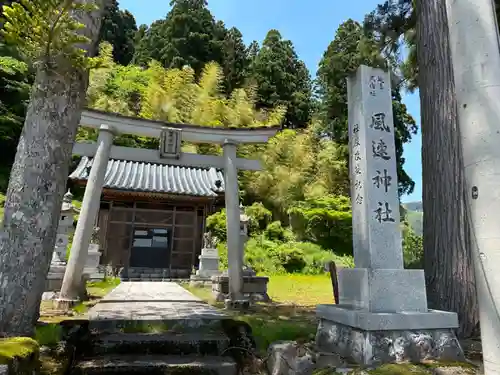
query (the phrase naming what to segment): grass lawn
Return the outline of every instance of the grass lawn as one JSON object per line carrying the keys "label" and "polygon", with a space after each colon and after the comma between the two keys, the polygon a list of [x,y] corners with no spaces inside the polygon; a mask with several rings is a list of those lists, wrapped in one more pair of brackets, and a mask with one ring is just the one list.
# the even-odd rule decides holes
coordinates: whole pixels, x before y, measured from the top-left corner
{"label": "grass lawn", "polygon": [[[247,322],[252,328],[253,333],[260,351],[265,351],[270,343],[281,340],[295,340],[299,342],[309,341],[313,339],[317,328],[317,322],[315,314],[316,304],[327,303],[333,303],[333,292],[329,275],[278,275],[271,276],[268,286],[268,293],[272,299],[272,303],[259,303],[254,305],[247,312],[230,312],[235,318]],[[222,303],[215,303],[210,288],[197,288],[185,287],[192,293],[214,306],[222,308]]]}
{"label": "grass lawn", "polygon": [[315,308],[316,304],[327,304],[334,303],[333,296],[333,292],[331,280],[329,274],[317,275],[307,275],[293,274],[291,275],[278,275],[270,277],[268,288],[268,293],[270,297],[275,303],[292,304],[311,307]]}

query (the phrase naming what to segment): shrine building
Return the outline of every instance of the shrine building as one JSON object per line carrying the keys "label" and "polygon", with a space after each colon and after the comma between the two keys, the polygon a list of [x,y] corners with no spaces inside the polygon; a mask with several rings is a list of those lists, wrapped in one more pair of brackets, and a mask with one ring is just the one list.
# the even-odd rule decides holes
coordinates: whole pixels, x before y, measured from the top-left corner
{"label": "shrine building", "polygon": [[[214,168],[206,168],[160,164],[110,159],[107,166],[96,224],[99,228],[101,257],[100,263],[115,268],[126,268],[133,277],[135,273],[145,273],[147,268],[158,270],[150,273],[176,277],[188,277],[193,266],[197,266],[201,249],[206,217],[224,206],[224,178],[222,172]],[[85,186],[92,166],[92,158],[84,156],[69,178],[76,185]]]}

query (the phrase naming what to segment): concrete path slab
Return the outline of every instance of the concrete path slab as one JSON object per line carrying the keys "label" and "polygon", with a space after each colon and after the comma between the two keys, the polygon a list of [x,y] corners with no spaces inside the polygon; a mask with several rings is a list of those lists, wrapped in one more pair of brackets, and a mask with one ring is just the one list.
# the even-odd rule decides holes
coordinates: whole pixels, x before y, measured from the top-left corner
{"label": "concrete path slab", "polygon": [[156,321],[192,319],[196,320],[205,319],[221,319],[229,317],[221,311],[209,305],[176,283],[172,282],[123,282],[90,309],[88,315],[90,321],[103,320]]}
{"label": "concrete path slab", "polygon": [[186,302],[203,302],[201,299],[195,296],[175,282],[144,282],[123,282],[120,284],[103,298],[100,302],[107,302],[114,301],[118,302],[129,301],[140,301]]}

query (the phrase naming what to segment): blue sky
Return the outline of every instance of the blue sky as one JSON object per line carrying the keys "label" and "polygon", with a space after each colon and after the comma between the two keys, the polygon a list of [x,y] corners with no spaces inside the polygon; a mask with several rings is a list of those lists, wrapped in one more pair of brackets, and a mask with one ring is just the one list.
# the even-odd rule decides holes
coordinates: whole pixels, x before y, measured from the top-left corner
{"label": "blue sky", "polygon": [[[327,47],[334,37],[336,29],[341,23],[350,18],[355,20],[362,21],[365,15],[374,9],[382,0],[283,0],[208,0],[208,6],[216,19],[224,21],[227,27],[235,26],[242,32],[244,39],[247,44],[254,40],[261,42],[269,29],[278,29],[283,37],[292,41],[300,58],[306,63],[313,76],[316,72],[318,63]],[[121,9],[127,9],[134,14],[138,24],[149,24],[155,20],[165,17],[169,9],[169,0],[119,0]],[[420,133],[412,142],[405,147],[406,169],[416,184],[414,193],[410,196],[403,197],[403,202],[421,200],[421,160],[420,156],[421,140]],[[420,123],[420,113],[418,93],[413,95],[407,94],[404,98],[405,103],[418,124]]]}

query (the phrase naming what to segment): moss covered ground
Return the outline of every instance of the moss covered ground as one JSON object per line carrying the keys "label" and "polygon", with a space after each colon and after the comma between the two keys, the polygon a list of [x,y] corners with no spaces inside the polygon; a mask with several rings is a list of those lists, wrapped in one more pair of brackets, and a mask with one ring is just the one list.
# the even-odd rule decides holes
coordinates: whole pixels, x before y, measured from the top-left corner
{"label": "moss covered ground", "polygon": [[[410,364],[406,363],[396,364],[389,364],[383,365],[374,369],[364,370],[359,369],[351,371],[348,375],[434,375],[438,374],[469,375],[473,375],[480,374],[477,368],[467,363],[451,363],[429,362],[419,364]],[[322,375],[326,375],[323,371]]]}
{"label": "moss covered ground", "polygon": [[[245,321],[252,327],[252,331],[260,352],[264,354],[272,342],[283,340],[291,340],[301,342],[309,342],[314,340],[317,327],[315,308],[317,304],[328,304],[333,303],[333,296],[332,287],[329,275],[308,275],[293,274],[271,276],[268,286],[268,293],[272,299],[272,303],[258,303],[253,305],[250,310],[234,313],[234,318]],[[420,364],[389,364],[370,370],[352,370],[351,375],[428,375],[435,374],[436,367],[452,367],[457,369],[456,375],[468,375],[477,373],[476,367],[468,363],[449,363],[428,362]],[[222,303],[215,303],[210,288],[194,288],[184,285],[183,286],[198,297],[215,306],[222,307]],[[319,370],[314,375],[326,375],[333,374],[331,370]]]}
{"label": "moss covered ground", "polygon": [[[282,340],[310,341],[314,338],[317,327],[315,312],[316,305],[323,303],[333,303],[333,292],[329,275],[311,275],[291,274],[287,275],[271,275],[268,286],[268,293],[272,299],[272,303],[259,303],[252,306],[249,311],[234,313],[234,318],[244,321],[252,327],[253,334],[260,351],[265,351],[271,342]],[[184,285],[183,286],[198,297],[215,306],[222,307],[221,303],[215,303],[210,288],[194,288]]]}
{"label": "moss covered ground", "polygon": [[102,281],[92,282],[87,282],[87,291],[88,299],[74,306],[71,311],[67,312],[59,310],[56,308],[53,301],[42,301],[40,312],[40,321],[44,323],[57,323],[63,320],[72,319],[82,319],[90,308],[95,305],[98,301],[118,285],[120,282],[120,278],[108,278]]}
{"label": "moss covered ground", "polygon": [[39,346],[38,342],[34,339],[26,337],[14,337],[12,338],[4,338],[0,339],[0,364],[8,364],[14,359],[20,359],[27,358],[35,354],[37,354],[39,350]]}

